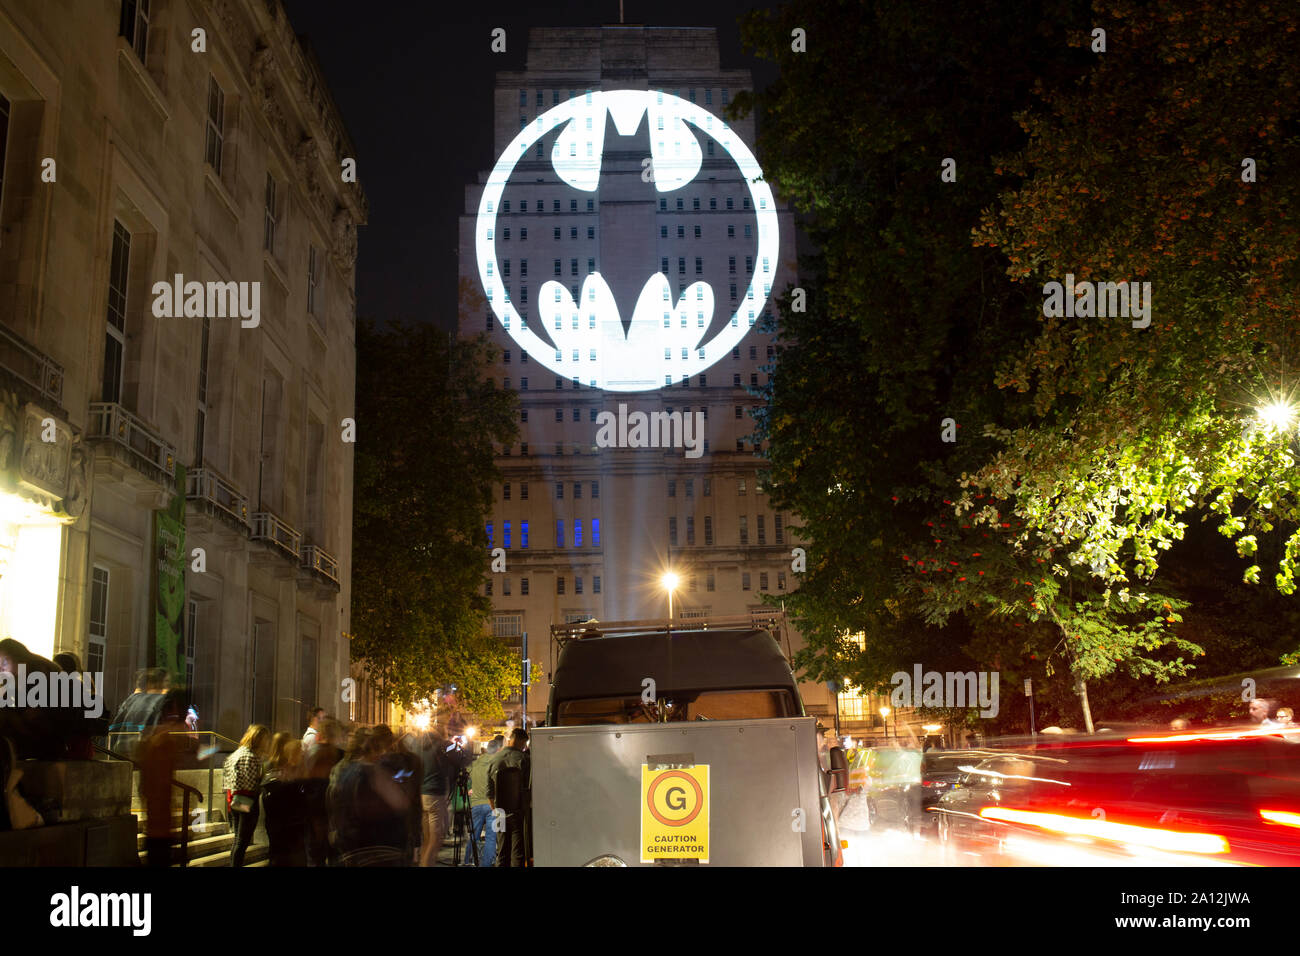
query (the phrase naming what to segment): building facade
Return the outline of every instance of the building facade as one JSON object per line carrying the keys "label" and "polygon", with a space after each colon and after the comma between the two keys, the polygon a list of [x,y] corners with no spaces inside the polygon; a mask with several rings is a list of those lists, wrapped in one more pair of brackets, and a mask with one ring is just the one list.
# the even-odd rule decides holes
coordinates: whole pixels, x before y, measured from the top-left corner
{"label": "building facade", "polygon": [[[489,574],[484,585],[494,604],[493,631],[533,663],[527,711],[530,723],[544,716],[554,652],[549,626],[584,619],[625,620],[664,618],[669,613],[663,573],[679,575],[672,615],[684,619],[769,613],[762,596],[784,594],[797,586],[789,515],[773,509],[761,481],[762,460],[752,440],[757,387],[767,383],[776,343],[762,326],[771,298],[795,282],[793,215],[749,182],[736,156],[753,148],[753,119],[730,125],[723,112],[736,92],[753,86],[749,71],[722,69],[713,28],[610,27],[531,30],[525,71],[500,73],[494,93],[494,151],[513,168],[505,181],[498,167],[467,189],[460,234],[461,334],[488,333],[501,350],[496,376],[520,396],[521,440],[497,457],[504,476],[487,531],[490,547],[504,549],[505,570]],[[661,447],[635,447],[636,412],[664,416]],[[824,685],[803,685],[808,711],[831,717],[835,705]],[[617,120],[617,90],[633,90],[626,119]],[[636,355],[618,355],[623,342],[640,341]]]}
{"label": "building facade", "polygon": [[109,707],[130,694],[137,669],[162,665],[191,690],[203,727],[236,739],[251,721],[300,732],[306,708],[316,703],[349,716],[339,691],[352,670],[348,651],[352,452],[343,430],[353,399],[356,227],[366,221],[366,197],[341,171],[354,151],[314,56],[292,29],[278,0],[0,0],[0,418],[0,564],[0,626],[41,654],[73,650],[87,670],[102,672]]}

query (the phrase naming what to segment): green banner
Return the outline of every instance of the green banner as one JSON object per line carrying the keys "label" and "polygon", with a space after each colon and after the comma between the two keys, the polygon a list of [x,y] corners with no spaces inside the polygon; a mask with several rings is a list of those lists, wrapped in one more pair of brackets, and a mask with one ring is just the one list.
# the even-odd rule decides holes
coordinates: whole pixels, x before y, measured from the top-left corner
{"label": "green banner", "polygon": [[184,677],[183,652],[183,614],[185,598],[185,500],[186,476],[184,466],[176,462],[175,469],[177,493],[171,500],[167,509],[154,511],[153,518],[155,619],[154,632],[153,665],[166,669],[172,678],[173,686],[179,686]]}

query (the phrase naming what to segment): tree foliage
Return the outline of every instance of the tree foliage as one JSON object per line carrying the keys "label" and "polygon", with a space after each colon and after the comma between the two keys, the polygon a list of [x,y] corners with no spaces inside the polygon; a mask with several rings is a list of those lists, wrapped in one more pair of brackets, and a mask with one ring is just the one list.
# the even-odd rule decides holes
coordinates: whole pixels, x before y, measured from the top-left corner
{"label": "tree foliage", "polygon": [[[739,96],[734,110],[760,114],[760,156],[776,187],[802,213],[817,254],[800,260],[807,312],[781,299],[778,359],[757,426],[769,448],[773,505],[796,512],[808,549],[808,571],[788,601],[808,641],[799,662],[809,676],[879,686],[890,671],[949,654],[1071,686],[1077,680],[1162,681],[1186,674],[1206,648],[1180,631],[1189,601],[1161,571],[1159,555],[1184,537],[1188,520],[1216,511],[1244,557],[1268,551],[1279,588],[1289,593],[1300,540],[1294,533],[1300,498],[1294,439],[1248,424],[1256,401],[1286,395],[1285,365],[1296,353],[1297,238],[1293,218],[1297,137],[1298,10],[1236,1],[1211,5],[1056,2],[891,4],[799,1],[745,19],[746,45],[781,65],[780,78],[762,94]],[[1127,319],[1044,318],[1042,283],[1075,279],[1151,281],[1154,303],[1150,328],[1135,329]],[[793,52],[789,37],[796,25],[808,31],[808,53]],[[1104,55],[1088,48],[1097,24],[1109,33]],[[1261,181],[1242,183],[1244,157],[1255,159]],[[942,181],[941,160],[956,159],[957,182]],[[960,429],[953,445],[940,441],[946,418]],[[844,634],[865,631],[865,648],[846,645]],[[1256,581],[1258,558],[1242,573]]]}
{"label": "tree foliage", "polygon": [[487,339],[460,340],[426,324],[390,324],[382,328],[365,321],[358,323],[357,430],[354,503],[352,649],[391,700],[407,706],[433,697],[437,688],[456,683],[462,705],[487,720],[501,716],[501,703],[517,684],[517,663],[512,653],[484,631],[491,603],[480,591],[489,556],[484,526],[491,504],[491,488],[499,477],[494,462],[494,443],[510,443],[517,435],[515,395],[497,388],[485,370],[492,357]]}

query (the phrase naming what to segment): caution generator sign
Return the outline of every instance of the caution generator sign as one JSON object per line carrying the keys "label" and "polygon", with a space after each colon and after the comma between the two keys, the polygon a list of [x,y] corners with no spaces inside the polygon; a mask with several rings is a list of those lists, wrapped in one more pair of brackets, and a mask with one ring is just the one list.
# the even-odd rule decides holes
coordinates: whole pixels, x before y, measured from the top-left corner
{"label": "caution generator sign", "polygon": [[651,863],[663,860],[709,862],[709,767],[705,765],[674,769],[650,769],[649,764],[642,764],[641,811],[641,863]]}

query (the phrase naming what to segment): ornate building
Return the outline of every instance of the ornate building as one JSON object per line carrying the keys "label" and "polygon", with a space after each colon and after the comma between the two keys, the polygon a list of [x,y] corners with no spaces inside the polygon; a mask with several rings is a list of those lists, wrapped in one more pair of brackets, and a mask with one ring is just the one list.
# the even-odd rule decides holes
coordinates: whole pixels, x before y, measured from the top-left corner
{"label": "ornate building", "polygon": [[314,56],[292,29],[278,0],[102,0],[70,6],[36,0],[0,0],[0,631],[44,654],[74,650],[87,670],[102,671],[109,707],[130,693],[137,669],[163,665],[192,689],[203,727],[236,739],[250,721],[299,732],[310,705],[350,715],[339,691],[351,668],[348,649],[352,454],[342,424],[353,412],[356,227],[367,220],[366,198],[343,164],[355,154]]}

